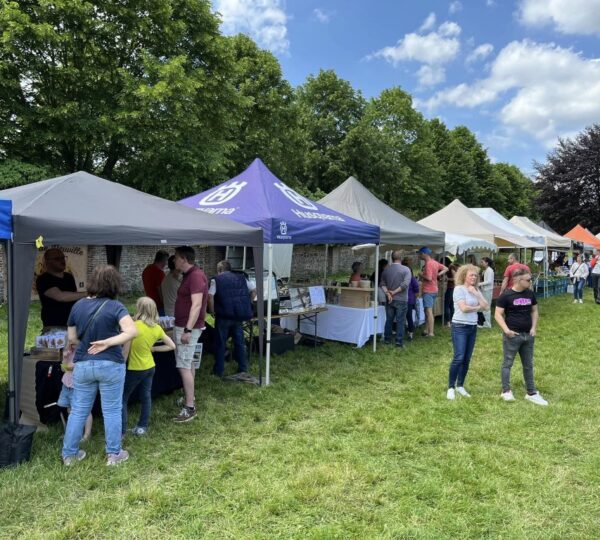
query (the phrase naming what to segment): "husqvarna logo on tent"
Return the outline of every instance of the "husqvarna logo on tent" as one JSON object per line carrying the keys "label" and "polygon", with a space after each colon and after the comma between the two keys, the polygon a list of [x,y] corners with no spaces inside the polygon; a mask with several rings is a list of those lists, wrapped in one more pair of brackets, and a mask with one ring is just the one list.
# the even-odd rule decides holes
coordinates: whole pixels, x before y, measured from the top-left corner
{"label": "husqvarna logo on tent", "polygon": [[290,188],[282,184],[275,182],[273,185],[281,191],[283,195],[296,205],[309,210],[318,210],[317,206],[315,205],[309,200]]}
{"label": "husqvarna logo on tent", "polygon": [[287,235],[287,224],[285,221],[281,221],[280,224],[280,234],[283,235]]}
{"label": "husqvarna logo on tent", "polygon": [[219,206],[224,204],[234,198],[242,189],[248,183],[243,181],[239,182],[234,181],[224,185],[207,195],[198,202],[198,206]]}

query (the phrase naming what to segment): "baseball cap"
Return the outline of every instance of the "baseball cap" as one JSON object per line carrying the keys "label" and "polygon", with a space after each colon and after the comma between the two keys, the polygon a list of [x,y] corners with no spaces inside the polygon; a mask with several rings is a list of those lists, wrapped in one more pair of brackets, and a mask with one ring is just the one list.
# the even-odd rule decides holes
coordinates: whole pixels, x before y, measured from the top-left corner
{"label": "baseball cap", "polygon": [[432,250],[428,247],[424,246],[419,249],[419,253],[422,254],[428,254],[428,255],[432,254]]}

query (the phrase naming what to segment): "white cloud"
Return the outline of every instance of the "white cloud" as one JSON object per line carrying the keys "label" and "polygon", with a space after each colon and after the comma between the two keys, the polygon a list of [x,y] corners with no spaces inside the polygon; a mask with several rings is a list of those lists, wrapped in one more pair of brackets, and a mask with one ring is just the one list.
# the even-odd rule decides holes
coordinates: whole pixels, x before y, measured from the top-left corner
{"label": "white cloud", "polygon": [[457,0],[454,0],[449,6],[449,12],[450,14],[454,14],[462,10],[463,6],[461,2]]}
{"label": "white cloud", "polygon": [[489,77],[477,81],[471,85],[463,84],[440,91],[429,100],[420,104],[432,109],[444,104],[472,108],[497,102],[501,98],[507,97],[498,114],[503,124],[527,132],[542,141],[554,140],[557,136],[600,120],[600,62],[594,59],[586,59],[580,54],[553,44],[539,44],[526,40],[511,42],[503,49],[492,63]]}
{"label": "white cloud", "polygon": [[436,23],[436,17],[435,13],[431,12],[425,20],[419,29],[420,32],[424,32],[433,29]]}
{"label": "white cloud", "polygon": [[487,43],[481,45],[477,47],[467,56],[466,61],[467,64],[473,63],[486,58],[493,52],[494,48],[492,44]]}
{"label": "white cloud", "polygon": [[318,21],[324,24],[329,22],[331,18],[332,14],[333,13],[331,13],[319,8],[315,8],[313,11],[313,15],[316,19]]}
{"label": "white cloud", "polygon": [[496,4],[495,0],[486,0],[486,5],[489,7],[494,7]]}
{"label": "white cloud", "polygon": [[565,34],[600,34],[600,0],[520,0],[519,18],[523,24],[533,26],[552,24],[556,30]]}
{"label": "white cloud", "polygon": [[437,85],[445,80],[445,69],[440,66],[433,66],[425,64],[421,66],[417,72],[418,80],[421,87],[428,87]]}
{"label": "white cloud", "polygon": [[245,33],[254,38],[259,45],[268,49],[275,53],[286,53],[289,49],[289,41],[287,35],[287,16],[282,6],[281,0],[214,0],[213,4],[216,11],[222,15],[222,29],[224,33],[229,34]]}

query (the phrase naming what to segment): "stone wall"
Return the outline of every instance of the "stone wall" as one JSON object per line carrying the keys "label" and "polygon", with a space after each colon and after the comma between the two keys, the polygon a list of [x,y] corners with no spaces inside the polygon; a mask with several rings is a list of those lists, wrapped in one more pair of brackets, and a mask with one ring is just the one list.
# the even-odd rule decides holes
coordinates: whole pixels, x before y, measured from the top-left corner
{"label": "stone wall", "polygon": [[[319,283],[323,281],[325,270],[325,245],[298,245],[294,247],[292,259],[292,281],[308,281]],[[374,267],[374,255],[367,250],[357,252],[353,252],[350,246],[330,246],[328,250],[327,265],[327,276],[339,274],[350,276],[352,263],[355,261],[362,261],[368,273],[372,272]]]}
{"label": "stone wall", "polygon": [[[155,253],[159,248],[155,246],[124,246],[122,250],[120,270],[123,277],[125,294],[139,294],[143,289],[141,278],[141,273],[146,266],[153,261]],[[206,270],[207,276],[216,273],[216,264],[225,257],[225,247],[194,246],[197,264]],[[97,265],[106,264],[106,250],[104,246],[88,246],[88,263],[87,270],[89,275]],[[6,269],[4,249],[0,245],[0,298],[3,303],[6,299]],[[172,254],[175,248],[170,247],[163,248]]]}

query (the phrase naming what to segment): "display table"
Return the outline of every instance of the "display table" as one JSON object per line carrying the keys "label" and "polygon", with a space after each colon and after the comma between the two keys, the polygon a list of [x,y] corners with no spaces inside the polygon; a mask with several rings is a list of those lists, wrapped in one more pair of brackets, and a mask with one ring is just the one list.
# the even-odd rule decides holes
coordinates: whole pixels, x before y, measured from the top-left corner
{"label": "display table", "polygon": [[[373,308],[360,309],[328,304],[326,305],[327,310],[319,315],[317,329],[310,320],[300,320],[300,333],[313,334],[323,339],[352,343],[361,348],[368,341],[373,334],[374,324],[374,312]],[[385,322],[385,306],[378,306],[377,333],[383,333]],[[299,322],[294,318],[281,319],[281,326],[290,330],[296,330]]]}

